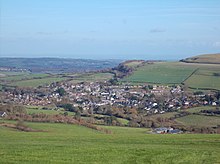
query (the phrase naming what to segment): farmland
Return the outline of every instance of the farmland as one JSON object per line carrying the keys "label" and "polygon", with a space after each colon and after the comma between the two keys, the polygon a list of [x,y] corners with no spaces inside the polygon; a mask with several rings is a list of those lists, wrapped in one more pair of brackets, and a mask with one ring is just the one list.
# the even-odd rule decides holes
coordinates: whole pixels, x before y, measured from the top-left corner
{"label": "farmland", "polygon": [[0,127],[1,140],[0,141],[0,155],[1,153],[0,163],[6,163],[9,161],[14,161],[11,163],[92,163],[219,163],[220,161],[219,155],[220,151],[220,139],[219,135],[203,135],[197,134],[169,135],[163,135],[147,134],[149,129],[139,128],[117,127],[103,127],[112,131],[112,134],[107,134],[80,126],[64,124],[34,123],[25,123],[33,129],[43,130],[43,132],[22,132],[4,127]]}
{"label": "farmland", "polygon": [[10,72],[2,72],[0,73],[4,75],[3,77],[0,77],[0,84],[8,86],[12,86],[27,87],[36,87],[44,85],[47,85],[53,82],[56,82],[65,80],[66,78],[63,77],[58,75],[44,74],[34,74],[30,73]]}
{"label": "farmland", "polygon": [[110,80],[113,76],[113,74],[109,73],[91,73],[73,74],[64,74],[60,75],[56,74],[51,75],[53,74],[26,73],[21,74],[19,73],[14,72],[15,73],[3,73],[1,74],[5,76],[0,77],[0,84],[8,86],[30,87],[35,87],[42,86],[50,84],[54,82],[65,81],[63,80],[71,79],[71,83],[90,82],[102,81],[106,81]]}
{"label": "farmland", "polygon": [[183,62],[194,63],[204,63],[208,64],[206,63],[213,64],[220,64],[220,53],[216,53],[218,54],[206,54],[192,57],[188,58],[182,61],[185,61]]}
{"label": "farmland", "polygon": [[185,81],[186,85],[187,85],[192,88],[210,89],[214,89],[219,90],[220,88],[220,76],[215,76],[216,73],[217,75],[220,71],[220,66],[214,65],[204,65],[202,68],[202,64],[199,69],[188,79]]}
{"label": "farmland", "polygon": [[132,74],[126,77],[121,80],[122,82],[139,83],[165,84],[185,84],[189,87],[194,89],[198,89],[219,90],[220,88],[220,76],[217,75],[220,73],[220,65],[216,64],[204,64],[192,63],[170,62],[156,62],[158,63],[150,64],[145,64],[145,65],[141,67],[136,69]]}
{"label": "farmland", "polygon": [[72,80],[69,82],[73,83],[86,82],[106,81],[110,80],[113,76],[113,74],[109,73],[86,73],[82,74],[76,74],[76,75],[71,77],[70,75],[69,78],[70,76]]}
{"label": "farmland", "polygon": [[151,64],[146,64],[135,71],[134,72],[131,76],[129,76],[122,80],[123,81],[130,82],[145,83],[149,83],[168,84],[179,84],[182,82],[191,75],[196,68],[192,67],[188,67],[185,65],[173,62],[157,62],[159,63]]}
{"label": "farmland", "polygon": [[184,123],[182,124],[189,126],[193,126],[202,127],[200,126],[207,127],[212,127],[218,125],[220,125],[220,117],[216,116],[211,116],[195,115],[190,115],[186,116],[176,119],[179,122]]}
{"label": "farmland", "polygon": [[[24,106],[25,109],[27,114],[41,114],[39,113],[50,115],[63,114],[65,111],[63,108],[57,108],[56,110],[51,107],[35,106]],[[68,112],[66,111],[68,114],[68,115],[72,115],[75,113],[71,112]]]}
{"label": "farmland", "polygon": [[26,87],[36,87],[44,85],[48,85],[54,82],[57,82],[65,80],[65,78],[59,77],[48,77],[50,78],[34,79],[28,80],[24,80],[16,82],[10,83],[11,86],[15,86]]}

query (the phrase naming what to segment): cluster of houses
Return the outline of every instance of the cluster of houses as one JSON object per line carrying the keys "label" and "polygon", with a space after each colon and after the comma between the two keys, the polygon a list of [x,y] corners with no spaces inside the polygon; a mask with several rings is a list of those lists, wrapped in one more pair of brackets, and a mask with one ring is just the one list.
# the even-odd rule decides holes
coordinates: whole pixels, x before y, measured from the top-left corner
{"label": "cluster of houses", "polygon": [[158,134],[180,134],[184,132],[178,129],[176,129],[169,127],[161,127],[159,128],[155,128],[153,131],[153,133]]}
{"label": "cluster of houses", "polygon": [[[161,86],[153,85],[150,89],[148,86],[138,85],[110,85],[109,83],[97,82],[93,82],[89,83],[81,83],[77,84],[65,83],[54,83],[46,87],[48,92],[44,93],[34,92],[24,92],[20,93],[9,91],[5,93],[5,100],[11,101],[25,105],[37,105],[42,106],[49,105],[55,102],[61,102],[64,98],[68,100],[73,106],[79,106],[86,110],[94,107],[101,106],[109,105],[117,107],[127,107],[141,109],[145,110],[148,113],[163,113],[167,111],[196,106],[209,104],[211,103],[203,99],[204,95],[199,96],[195,97],[191,97],[184,95],[183,89],[179,86],[175,86],[171,87],[167,86]],[[65,91],[64,95],[56,91],[61,88]],[[217,102],[212,102],[212,105],[217,105]]]}
{"label": "cluster of houses", "polygon": [[6,67],[0,67],[0,71],[11,72],[28,72],[28,70],[26,69],[20,68]]}

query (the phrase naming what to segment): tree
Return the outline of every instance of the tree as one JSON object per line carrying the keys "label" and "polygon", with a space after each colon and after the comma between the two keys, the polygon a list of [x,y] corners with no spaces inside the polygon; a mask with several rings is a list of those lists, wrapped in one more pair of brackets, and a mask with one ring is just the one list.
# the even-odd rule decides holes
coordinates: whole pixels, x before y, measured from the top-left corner
{"label": "tree", "polygon": [[81,114],[79,110],[77,110],[74,117],[76,120],[80,120],[81,118]]}
{"label": "tree", "polygon": [[153,89],[153,85],[148,85],[148,89]]}
{"label": "tree", "polygon": [[116,85],[118,81],[117,78],[113,78],[108,81],[113,85]]}
{"label": "tree", "polygon": [[75,106],[74,108],[72,104],[62,104],[58,106],[62,108],[63,108],[68,111],[72,112],[76,112]]}
{"label": "tree", "polygon": [[58,88],[55,92],[59,94],[60,96],[64,96],[66,93],[65,89],[63,88]]}

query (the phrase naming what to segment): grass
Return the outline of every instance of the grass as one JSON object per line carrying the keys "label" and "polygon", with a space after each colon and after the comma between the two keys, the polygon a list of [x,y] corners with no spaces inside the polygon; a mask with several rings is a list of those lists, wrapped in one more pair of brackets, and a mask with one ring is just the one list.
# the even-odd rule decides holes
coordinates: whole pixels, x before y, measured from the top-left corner
{"label": "grass", "polygon": [[191,62],[206,63],[220,63],[220,53],[216,54],[206,54],[193,57],[185,59],[187,60],[185,61]]}
{"label": "grass", "polygon": [[9,71],[11,72],[4,71],[0,71],[0,74],[3,75],[7,76],[20,75],[25,75],[29,73],[26,72],[17,72]]}
{"label": "grass", "polygon": [[75,77],[73,77],[73,80],[72,78],[71,83],[87,82],[91,82],[102,81],[106,81],[110,80],[113,76],[113,74],[109,73],[88,73],[86,74],[81,74]]}
{"label": "grass", "polygon": [[123,65],[125,65],[129,67],[134,68],[143,63],[143,61],[130,61],[132,62],[128,62]]}
{"label": "grass", "polygon": [[122,124],[126,126],[127,124],[128,126],[129,120],[121,118],[117,118],[118,121]]}
{"label": "grass", "polygon": [[159,62],[161,63],[150,64],[146,64],[138,69],[131,75],[121,80],[127,82],[147,83],[151,83],[170,84],[179,84],[183,82],[188,76],[190,76],[195,69],[195,68],[186,66],[175,62]]}
{"label": "grass", "polygon": [[36,106],[37,107],[33,106],[26,106],[26,110],[27,114],[37,114],[41,113],[51,115],[59,114],[61,112],[54,110],[47,110],[41,109],[44,107],[40,107]]}
{"label": "grass", "polygon": [[173,117],[177,114],[179,113],[177,112],[168,112],[161,114],[157,114],[149,116],[151,118],[155,119],[159,117],[162,118],[169,118]]}
{"label": "grass", "polygon": [[14,82],[9,84],[12,86],[27,87],[36,87],[46,85],[48,85],[54,82],[57,82],[65,80],[67,78],[59,77],[50,77],[46,78],[38,79],[25,80]]}
{"label": "grass", "polygon": [[214,76],[214,73],[219,73],[220,71],[220,66],[218,69],[214,68],[211,70],[207,68],[208,69],[201,68],[197,71],[188,79],[187,79],[185,83],[189,86],[193,88],[206,89],[215,89],[220,90],[220,76]]}
{"label": "grass", "polygon": [[[39,106],[26,106],[26,110],[27,114],[37,114],[41,113],[49,115],[64,114],[64,112],[65,112],[63,108],[59,108],[58,110],[54,110],[50,107],[47,108],[49,109],[43,109],[43,107]],[[66,111],[70,117],[71,116],[72,116],[76,113]]]}
{"label": "grass", "polygon": [[33,129],[45,130],[47,132],[22,132],[12,129],[5,128],[0,126],[0,132],[1,136],[0,145],[0,156],[1,154],[0,163],[117,163],[187,163],[219,163],[220,159],[219,155],[220,151],[220,135],[202,135],[198,134],[168,135],[163,135],[147,134],[147,129],[122,127],[104,127],[111,130],[113,134],[105,134],[94,130],[79,126],[62,124],[36,123],[26,123]]}
{"label": "grass", "polygon": [[16,73],[11,72],[7,74],[3,74],[5,73],[3,72],[0,73],[5,75],[6,76],[1,76],[0,79],[0,84],[2,84],[10,86],[27,87],[36,87],[50,84],[53,82],[57,82],[67,79],[63,77],[58,75],[53,75],[53,76],[49,74],[36,74],[24,73],[20,73],[14,74]]}
{"label": "grass", "polygon": [[217,107],[209,106],[204,106],[200,107],[196,107],[188,109],[187,110],[188,112],[193,113],[198,113],[203,110],[212,110],[216,108]]}
{"label": "grass", "polygon": [[47,85],[53,82],[57,82],[62,81],[68,79],[73,79],[69,82],[74,83],[87,82],[106,81],[110,80],[113,76],[113,74],[109,73],[91,73],[77,74],[73,74],[75,75],[68,74],[64,77],[63,77],[59,75],[54,75],[52,76],[48,74],[12,74],[6,75],[2,73],[0,74],[3,76],[0,76],[0,84],[3,84],[11,86],[28,87],[36,87],[40,86]]}
{"label": "grass", "polygon": [[190,115],[182,117],[176,119],[176,121],[177,121],[184,124],[185,125],[189,126],[206,127],[217,127],[215,126],[220,125],[220,117],[216,116],[211,116],[195,115]]}
{"label": "grass", "polygon": [[197,88],[202,90],[206,89],[211,90],[220,90],[220,76],[214,76],[215,73],[220,73],[220,65],[216,64],[202,64],[192,63],[170,62],[157,62],[159,63],[150,64],[146,64],[143,66],[137,69],[134,73],[127,77],[126,77],[120,81],[123,82],[128,82],[138,84],[144,83],[163,84],[179,84],[184,83],[189,87],[194,89],[198,89]]}
{"label": "grass", "polygon": [[18,75],[8,76],[1,78],[0,79],[1,81],[5,81],[9,82],[14,81],[26,80],[36,78],[44,78],[51,75],[46,74],[21,74],[23,75]]}

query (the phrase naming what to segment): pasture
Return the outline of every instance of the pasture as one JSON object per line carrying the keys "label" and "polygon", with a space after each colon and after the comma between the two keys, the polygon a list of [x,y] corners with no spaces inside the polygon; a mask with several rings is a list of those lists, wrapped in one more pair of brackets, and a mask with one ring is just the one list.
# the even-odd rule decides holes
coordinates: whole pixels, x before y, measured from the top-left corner
{"label": "pasture", "polygon": [[58,82],[67,79],[59,75],[53,75],[44,73],[40,74],[36,74],[17,72],[1,72],[2,75],[5,75],[0,77],[0,84],[10,86],[27,87],[36,87],[50,84],[53,82]]}
{"label": "pasture", "polygon": [[22,74],[18,75],[14,75],[10,76],[8,75],[4,77],[0,78],[1,81],[11,82],[15,81],[26,80],[30,79],[43,78],[50,76],[49,74]]}
{"label": "pasture", "polygon": [[85,73],[83,74],[79,74],[75,76],[71,77],[73,79],[69,82],[73,83],[86,82],[97,82],[97,81],[101,82],[110,80],[113,76],[113,74],[111,73]]}
{"label": "pasture", "polygon": [[150,64],[146,64],[136,70],[130,75],[120,80],[123,82],[136,83],[140,84],[142,83],[163,84],[183,84],[183,83],[187,86],[194,89],[199,89],[204,90],[202,89],[215,90],[220,90],[220,76],[216,76],[220,73],[220,65],[218,64],[203,64],[191,63],[171,62],[156,62],[158,63]]}
{"label": "pasture", "polygon": [[220,66],[218,67],[212,67],[212,69],[210,64],[210,67],[200,67],[190,78],[185,81],[185,84],[190,87],[196,89],[213,89],[220,90],[220,76],[216,76],[213,74],[218,73],[220,73]]}
{"label": "pasture", "polygon": [[0,155],[1,153],[0,163],[133,163],[203,163],[219,163],[220,159],[219,155],[220,151],[220,135],[183,134],[179,135],[166,135],[148,134],[148,129],[121,127],[103,127],[112,131],[112,134],[107,134],[80,126],[64,124],[38,123],[25,123],[31,128],[39,130],[44,130],[44,132],[24,132],[0,126],[0,133],[1,137],[0,144]]}
{"label": "pasture", "polygon": [[211,63],[220,64],[220,53],[216,53],[218,54],[207,54],[191,57],[184,60],[184,61],[188,62],[197,63]]}
{"label": "pasture", "polygon": [[206,127],[215,127],[219,125],[220,125],[220,117],[218,116],[213,116],[197,115],[189,115],[187,116],[181,117],[176,119],[176,121],[177,121],[187,126]]}
{"label": "pasture", "polygon": [[190,113],[198,113],[202,111],[203,110],[213,110],[217,108],[214,106],[203,106],[201,107],[195,107],[187,109],[186,111]]}
{"label": "pasture", "polygon": [[181,83],[193,73],[194,70],[195,72],[195,68],[191,67],[188,67],[184,65],[176,63],[177,62],[157,62],[159,63],[150,64],[146,64],[143,66],[139,68],[131,75],[121,80],[124,82],[141,83],[148,83],[167,84],[179,84]]}
{"label": "pasture", "polygon": [[25,109],[27,114],[42,114],[51,115],[64,114],[64,112],[67,112],[70,117],[72,114],[72,117],[75,113],[67,111],[66,111],[62,108],[58,108],[54,109],[53,107],[49,107],[37,106],[24,106]]}
{"label": "pasture", "polygon": [[27,87],[36,87],[41,86],[48,85],[54,82],[57,82],[65,80],[67,78],[59,77],[47,77],[45,78],[36,79],[24,80],[18,81],[8,84],[11,86]]}
{"label": "pasture", "polygon": [[143,61],[140,61],[136,60],[138,61],[133,61],[125,62],[124,65],[132,68],[135,68],[140,65],[143,64]]}

